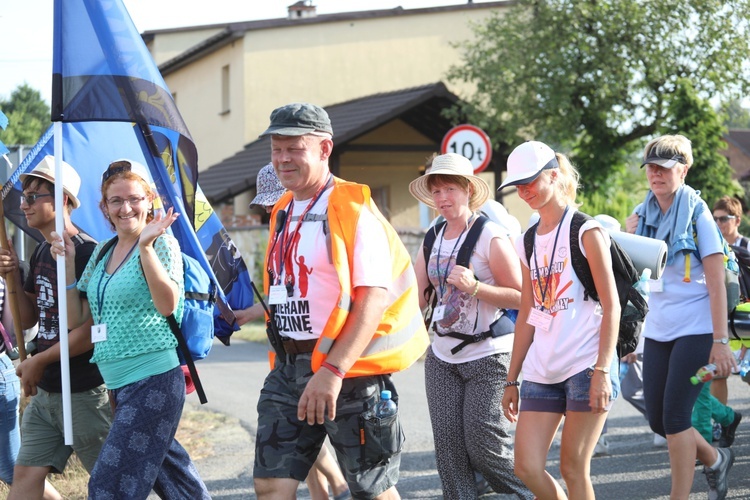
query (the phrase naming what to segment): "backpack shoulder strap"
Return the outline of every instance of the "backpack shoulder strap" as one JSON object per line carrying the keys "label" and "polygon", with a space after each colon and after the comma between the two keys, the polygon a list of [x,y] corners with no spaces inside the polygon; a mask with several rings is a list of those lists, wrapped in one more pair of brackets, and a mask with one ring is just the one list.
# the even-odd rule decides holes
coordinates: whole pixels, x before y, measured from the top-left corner
{"label": "backpack shoulder strap", "polygon": [[426,266],[427,265],[431,251],[437,238],[437,234],[442,230],[446,223],[444,219],[443,221],[437,223],[433,226],[427,230],[423,242],[423,253]]}
{"label": "backpack shoulder strap", "polygon": [[588,261],[583,254],[579,244],[579,240],[580,230],[583,224],[594,218],[579,211],[575,211],[572,216],[570,226],[570,245],[571,265],[577,277],[581,282],[584,287],[585,293],[584,300],[589,297],[598,302],[598,297]]}
{"label": "backpack shoulder strap", "polygon": [[117,244],[118,240],[118,236],[115,236],[109,240],[103,245],[98,254],[95,261],[95,266],[99,263],[107,253],[107,252]]}
{"label": "backpack shoulder strap", "polygon": [[530,267],[530,259],[533,252],[533,246],[537,228],[538,226],[538,222],[533,225],[527,229],[527,230],[524,234],[524,248],[525,250],[527,267]]}
{"label": "backpack shoulder strap", "polygon": [[464,241],[458,251],[456,260],[456,264],[468,268],[470,259],[479,237],[481,234],[485,225],[489,220],[485,215],[480,215],[470,228]]}

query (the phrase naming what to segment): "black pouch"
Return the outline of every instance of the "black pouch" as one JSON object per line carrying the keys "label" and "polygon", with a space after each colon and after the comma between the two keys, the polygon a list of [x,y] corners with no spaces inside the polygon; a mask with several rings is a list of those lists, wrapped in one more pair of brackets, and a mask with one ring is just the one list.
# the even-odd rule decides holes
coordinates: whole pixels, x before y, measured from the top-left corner
{"label": "black pouch", "polygon": [[382,418],[377,418],[371,410],[359,415],[360,447],[360,464],[363,470],[379,464],[385,464],[394,455],[401,451],[405,438],[398,414]]}
{"label": "black pouch", "polygon": [[504,314],[495,321],[490,325],[490,333],[492,338],[496,338],[515,332],[515,323]]}

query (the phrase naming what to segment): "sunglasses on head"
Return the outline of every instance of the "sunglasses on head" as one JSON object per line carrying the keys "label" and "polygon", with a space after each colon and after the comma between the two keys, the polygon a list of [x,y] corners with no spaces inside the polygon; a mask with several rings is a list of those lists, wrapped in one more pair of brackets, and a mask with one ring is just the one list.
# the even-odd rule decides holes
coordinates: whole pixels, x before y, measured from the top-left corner
{"label": "sunglasses on head", "polygon": [[126,161],[117,161],[110,164],[107,169],[102,175],[102,184],[108,179],[113,176],[120,173],[132,171],[132,166],[130,162]]}
{"label": "sunglasses on head", "polygon": [[731,215],[724,215],[726,216],[713,217],[716,223],[725,223],[729,221],[730,220],[736,219],[738,217]]}

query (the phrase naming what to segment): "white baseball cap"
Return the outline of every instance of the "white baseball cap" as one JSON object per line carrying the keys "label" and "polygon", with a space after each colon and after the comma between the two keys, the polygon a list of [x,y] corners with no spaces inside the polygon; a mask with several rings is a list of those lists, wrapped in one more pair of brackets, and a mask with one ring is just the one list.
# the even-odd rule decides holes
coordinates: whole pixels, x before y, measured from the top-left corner
{"label": "white baseball cap", "polygon": [[515,148],[508,158],[507,165],[507,175],[506,179],[498,189],[502,189],[509,186],[527,184],[533,181],[540,175],[543,170],[559,168],[555,153],[550,147],[543,143],[538,141],[528,141]]}

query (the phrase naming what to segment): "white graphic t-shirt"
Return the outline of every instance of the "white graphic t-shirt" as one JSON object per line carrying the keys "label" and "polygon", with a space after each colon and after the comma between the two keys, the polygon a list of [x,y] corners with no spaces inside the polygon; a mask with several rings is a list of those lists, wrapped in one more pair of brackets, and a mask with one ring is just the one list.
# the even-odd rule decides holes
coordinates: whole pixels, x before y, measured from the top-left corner
{"label": "white graphic t-shirt", "polygon": [[[553,317],[548,330],[535,329],[534,338],[523,364],[522,371],[525,380],[546,384],[559,383],[595,364],[598,356],[602,312],[599,303],[592,300],[584,300],[584,287],[578,279],[571,265],[570,242],[570,224],[574,209],[569,209],[563,221],[555,229],[544,235],[536,235],[533,253],[524,272],[530,273],[536,309],[542,309]],[[581,239],[585,231],[598,227],[608,246],[610,242],[609,234],[595,219],[582,224],[579,234],[579,246],[584,256],[586,255]],[[516,241],[516,250],[523,265],[527,265],[523,234]]]}
{"label": "white graphic t-shirt", "polygon": [[[488,331],[490,324],[500,316],[500,309],[444,283],[445,278],[455,266],[458,252],[466,237],[466,231],[457,238],[447,239],[443,237],[444,227],[438,235],[433,246],[427,266],[428,277],[445,309],[444,317],[434,323],[438,333],[453,332],[465,334],[472,334]],[[511,351],[514,335],[509,334],[498,338],[489,338],[483,341],[469,344],[455,354],[451,353],[451,349],[461,344],[462,340],[446,336],[434,335],[432,349],[435,355],[442,360],[451,363],[467,362],[497,353]],[[496,285],[489,266],[490,243],[495,238],[507,238],[501,228],[492,221],[488,221],[482,230],[469,261],[476,277],[484,284]]]}
{"label": "white graphic t-shirt", "polygon": [[[299,223],[299,217],[314,200],[292,201],[286,209],[291,211],[283,240],[279,237],[277,242],[286,265],[275,262],[271,266],[275,270],[281,267],[281,285],[286,284],[287,272],[293,277],[292,296],[287,298],[286,303],[276,305],[275,321],[281,334],[297,340],[318,339],[338,299],[340,289],[337,272],[331,260],[330,247],[330,233],[326,217],[331,188],[327,188],[308,212],[297,233],[296,228]],[[391,283],[391,258],[386,234],[382,224],[366,206],[362,208],[356,231],[352,276],[353,286],[379,287],[388,289]]]}

